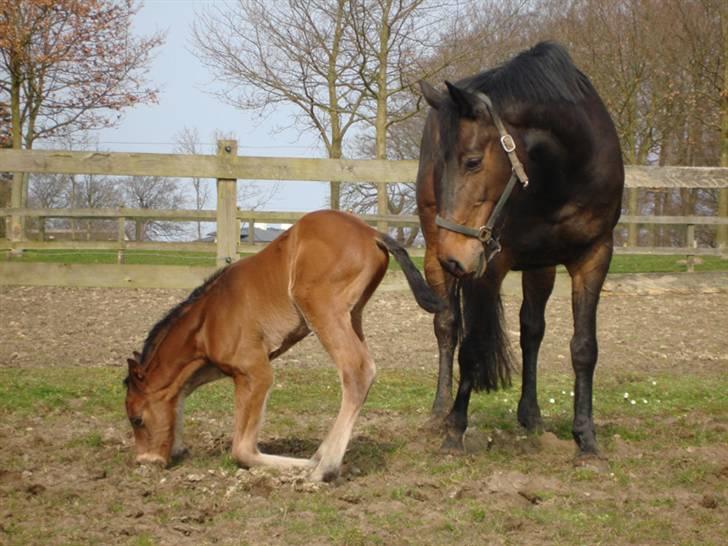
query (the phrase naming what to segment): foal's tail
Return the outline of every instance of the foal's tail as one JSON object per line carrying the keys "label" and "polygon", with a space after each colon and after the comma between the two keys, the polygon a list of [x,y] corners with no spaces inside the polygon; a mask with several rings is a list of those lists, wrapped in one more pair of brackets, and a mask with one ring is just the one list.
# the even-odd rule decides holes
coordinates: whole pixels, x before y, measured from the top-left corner
{"label": "foal's tail", "polygon": [[386,234],[378,233],[377,238],[377,244],[391,254],[399,264],[403,271],[410,287],[419,306],[431,313],[435,313],[445,309],[446,305],[428,285],[420,272],[412,261],[409,255],[404,247],[394,239]]}

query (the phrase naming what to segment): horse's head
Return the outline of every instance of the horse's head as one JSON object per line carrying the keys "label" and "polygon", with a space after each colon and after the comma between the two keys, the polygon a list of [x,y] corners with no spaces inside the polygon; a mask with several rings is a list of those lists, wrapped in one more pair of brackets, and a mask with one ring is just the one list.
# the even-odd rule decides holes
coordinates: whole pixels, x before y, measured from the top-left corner
{"label": "horse's head", "polygon": [[141,364],[141,355],[135,351],[133,358],[127,360],[128,366],[128,375],[125,381],[127,392],[125,401],[127,414],[133,430],[136,452],[136,462],[141,463],[149,463],[167,465],[171,457],[171,451],[174,438],[175,412],[174,401],[166,398],[161,391],[151,391],[147,389],[146,380],[146,367]]}
{"label": "horse's head", "polygon": [[434,109],[440,132],[441,155],[440,160],[441,172],[436,184],[438,203],[438,260],[447,271],[458,277],[474,274],[480,277],[486,270],[488,257],[499,249],[498,241],[491,236],[495,220],[494,209],[507,187],[514,167],[508,153],[516,145],[512,137],[503,135],[503,125],[486,96],[480,93],[461,88],[447,82],[447,92],[440,92],[422,81],[422,92],[429,105]]}

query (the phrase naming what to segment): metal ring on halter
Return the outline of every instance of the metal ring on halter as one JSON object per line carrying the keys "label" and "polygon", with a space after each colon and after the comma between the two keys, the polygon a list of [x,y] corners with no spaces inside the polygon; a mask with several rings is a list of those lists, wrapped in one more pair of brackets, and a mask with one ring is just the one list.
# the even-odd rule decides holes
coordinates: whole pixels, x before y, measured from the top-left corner
{"label": "metal ring on halter", "polygon": [[478,232],[477,239],[484,243],[490,240],[491,238],[492,233],[492,229],[490,227],[486,226],[481,226],[478,230]]}
{"label": "metal ring on halter", "polygon": [[505,134],[500,137],[500,141],[503,148],[508,154],[516,150],[516,144],[513,138],[510,134]]}

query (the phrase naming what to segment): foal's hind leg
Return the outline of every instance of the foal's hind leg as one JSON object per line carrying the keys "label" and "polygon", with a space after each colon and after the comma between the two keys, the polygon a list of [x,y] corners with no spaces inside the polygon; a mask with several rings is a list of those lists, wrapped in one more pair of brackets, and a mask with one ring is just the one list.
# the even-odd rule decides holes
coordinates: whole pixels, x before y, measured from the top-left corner
{"label": "foal's hind leg", "polygon": [[336,310],[337,305],[327,304],[314,307],[301,307],[308,322],[335,363],[338,369],[342,390],[340,410],[332,427],[313,457],[312,462],[316,465],[311,476],[312,481],[329,481],[338,477],[344,455],[351,436],[354,424],[365,401],[375,376],[375,365],[369,354],[361,329],[361,308],[350,313],[344,309]]}
{"label": "foal's hind leg", "polygon": [[246,354],[244,368],[235,367],[232,373],[235,389],[235,411],[233,443],[232,452],[235,459],[244,467],[259,466],[268,466],[284,468],[293,467],[306,467],[311,465],[310,461],[306,459],[270,455],[259,452],[257,445],[258,434],[262,424],[268,395],[273,381],[273,375],[267,354],[260,351]]}
{"label": "foal's hind leg", "polygon": [[519,423],[529,431],[540,427],[542,423],[540,411],[537,399],[537,363],[539,349],[544,335],[545,327],[544,317],[546,304],[552,292],[555,279],[555,267],[529,271],[524,271],[522,275],[523,300],[520,311],[520,343],[523,361],[522,372],[522,391],[517,413]]}
{"label": "foal's hind leg", "polygon": [[598,354],[598,347],[596,333],[596,322],[597,308],[601,289],[607,273],[612,253],[611,238],[610,241],[595,245],[588,254],[576,263],[567,264],[567,268],[572,278],[572,306],[574,326],[574,334],[571,340],[571,350],[572,364],[575,374],[574,422],[572,432],[582,454],[597,453],[597,447],[592,412],[592,398],[593,376]]}

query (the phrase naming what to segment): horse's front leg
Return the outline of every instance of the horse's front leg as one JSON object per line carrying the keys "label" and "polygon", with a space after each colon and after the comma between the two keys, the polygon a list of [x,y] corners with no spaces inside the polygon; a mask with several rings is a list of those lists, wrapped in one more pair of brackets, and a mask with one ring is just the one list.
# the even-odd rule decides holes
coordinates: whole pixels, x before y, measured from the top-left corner
{"label": "horse's front leg", "polygon": [[593,376],[598,356],[598,346],[596,332],[596,318],[600,292],[606,276],[612,253],[611,240],[596,245],[583,257],[575,263],[567,264],[567,268],[572,278],[572,305],[574,328],[574,333],[570,344],[572,363],[575,374],[573,436],[582,454],[594,454],[598,451],[592,413]]}
{"label": "horse's front leg", "polygon": [[541,415],[537,397],[537,370],[538,354],[545,330],[545,307],[553,289],[555,278],[555,267],[536,270],[524,271],[522,276],[523,301],[520,311],[520,343],[522,354],[522,390],[517,413],[519,423],[529,431],[539,428],[542,424]]}
{"label": "horse's front leg", "polygon": [[446,416],[453,404],[452,389],[452,376],[454,355],[457,345],[457,333],[459,314],[459,304],[457,299],[456,282],[452,276],[446,274],[437,260],[435,252],[428,249],[425,259],[425,272],[427,281],[440,298],[448,302],[448,307],[434,315],[433,323],[438,349],[438,377],[435,397],[431,412],[434,419],[438,421]]}

